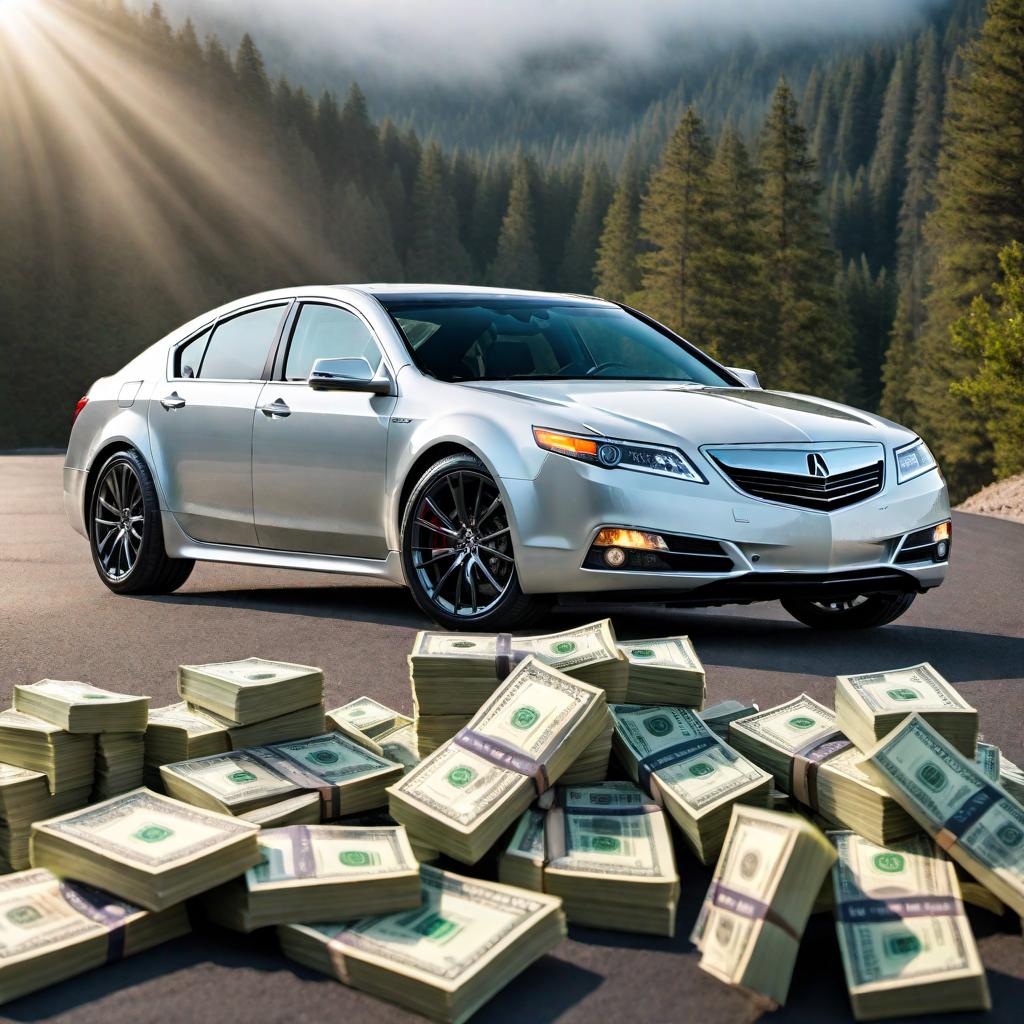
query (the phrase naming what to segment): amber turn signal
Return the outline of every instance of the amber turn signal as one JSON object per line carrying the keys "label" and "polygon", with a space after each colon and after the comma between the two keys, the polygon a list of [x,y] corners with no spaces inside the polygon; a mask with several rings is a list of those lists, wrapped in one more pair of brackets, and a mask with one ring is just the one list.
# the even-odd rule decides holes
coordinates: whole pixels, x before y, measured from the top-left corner
{"label": "amber turn signal", "polygon": [[592,546],[599,547],[616,547],[636,549],[667,551],[669,547],[660,535],[641,531],[617,528],[601,528]]}

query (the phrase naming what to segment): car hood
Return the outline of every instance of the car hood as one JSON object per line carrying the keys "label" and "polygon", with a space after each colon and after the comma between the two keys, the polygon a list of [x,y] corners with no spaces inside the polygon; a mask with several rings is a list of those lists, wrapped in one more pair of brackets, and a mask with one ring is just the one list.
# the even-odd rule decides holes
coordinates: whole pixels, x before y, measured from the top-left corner
{"label": "car hood", "polygon": [[537,405],[534,423],[558,429],[591,431],[605,436],[670,443],[683,441],[695,447],[707,444],[768,443],[815,443],[839,441],[886,441],[894,445],[913,439],[913,433],[881,417],[826,400],[789,393],[742,388],[711,388],[656,382],[591,381],[533,381],[475,382],[467,386]]}

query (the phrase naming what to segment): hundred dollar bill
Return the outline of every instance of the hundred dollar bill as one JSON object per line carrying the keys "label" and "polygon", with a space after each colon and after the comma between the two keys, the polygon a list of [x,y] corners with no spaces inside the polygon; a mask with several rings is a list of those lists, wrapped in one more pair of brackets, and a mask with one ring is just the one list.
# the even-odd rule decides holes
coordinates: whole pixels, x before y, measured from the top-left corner
{"label": "hundred dollar bill", "polygon": [[698,712],[698,716],[719,738],[728,742],[730,722],[755,714],[759,709],[759,705],[755,703],[748,704],[732,699],[728,699],[707,707]]}
{"label": "hundred dollar bill", "polygon": [[876,783],[891,793],[941,848],[1018,915],[1024,915],[1024,806],[1012,798],[999,784],[988,780],[973,759],[968,759],[934,730],[919,714],[909,716],[866,754],[865,767]]}
{"label": "hundred dollar bill", "polygon": [[379,734],[390,731],[402,725],[411,724],[411,719],[367,696],[361,696],[346,704],[327,713],[328,718],[342,720],[372,739],[376,738]]}
{"label": "hundred dollar bill", "polygon": [[624,655],[618,650],[610,620],[606,619],[557,633],[537,636],[490,635],[429,632],[418,633],[408,660],[417,716],[473,714],[515,667],[529,656],[558,671],[604,690],[608,701],[625,699],[629,666]]}
{"label": "hundred dollar bill", "polygon": [[785,1003],[800,940],[813,906],[836,854],[824,835],[802,816],[737,805],[733,810],[728,834],[691,938],[701,953],[700,967],[725,982],[762,994],[775,1004]]}
{"label": "hundred dollar bill", "polygon": [[459,733],[441,746],[389,790],[391,815],[422,842],[465,863],[475,863],[530,804],[534,796],[550,787],[608,723],[604,693],[529,658],[514,671]]}
{"label": "hundred dollar bill", "polygon": [[288,925],[279,927],[278,934],[284,955],[349,985],[439,1021],[462,1023],[530,964],[554,948],[565,935],[565,922],[558,898],[460,876],[424,865],[421,869],[422,903],[418,909],[368,918],[350,924]]}
{"label": "hundred dollar bill", "polygon": [[34,869],[0,878],[0,1003],[4,1003],[102,965],[189,933],[189,920],[183,903],[154,914],[81,883],[59,879],[45,869]]}
{"label": "hundred dollar bill", "polygon": [[615,725],[615,748],[634,781],[658,801],[679,825],[686,840],[704,864],[712,863],[717,856],[725,836],[733,804],[739,802],[766,805],[772,785],[772,777],[718,738],[694,712],[686,708],[671,706],[612,705],[610,709]]}
{"label": "hundred dollar bill", "polygon": [[45,867],[62,877],[73,877],[151,910],[162,910],[238,875],[260,860],[257,825],[202,809],[142,789],[33,825],[31,856],[33,867]]}
{"label": "hundred dollar bill", "polygon": [[1024,774],[1019,767],[1003,755],[999,747],[979,741],[977,745],[975,760],[983,774],[991,781],[999,782],[1009,795],[1018,801],[1024,803]]}
{"label": "hundred dollar bill", "polygon": [[71,733],[130,732],[143,732],[146,728],[149,698],[118,693],[77,681],[44,679],[33,684],[14,686],[14,709],[51,723]]}
{"label": "hundred dollar bill", "polygon": [[621,642],[617,645],[629,662],[628,686],[624,703],[666,705],[676,704],[701,709],[706,693],[705,671],[688,637],[676,636]]}
{"label": "hundred dollar bill", "polygon": [[938,1012],[990,1009],[990,1002],[985,973],[964,909],[954,867],[923,834],[886,847],[872,843],[852,832],[830,833],[839,857],[832,871],[836,925],[854,1018],[865,1020]]}
{"label": "hundred dollar bill", "polygon": [[916,823],[886,791],[873,783],[863,769],[861,752],[838,730],[835,714],[805,693],[792,700],[733,722],[730,726],[729,739],[732,746],[773,775],[778,786],[798,801],[833,822],[855,830],[875,841],[883,844],[912,834],[918,830]]}
{"label": "hundred dollar bill", "polygon": [[54,725],[10,708],[0,713],[0,755],[5,763],[47,774],[51,795],[92,786],[94,773],[95,740],[93,735],[69,733]]}
{"label": "hundred dollar bill", "polygon": [[203,906],[208,916],[222,925],[245,932],[269,925],[300,922],[339,921],[418,907],[421,899],[419,865],[402,826],[363,827],[335,825],[317,826],[295,825],[283,828],[263,829],[259,836],[262,861],[240,877],[203,896]]}
{"label": "hundred dollar bill", "polygon": [[545,832],[546,809],[534,806],[527,809],[517,822],[508,846],[499,859],[499,882],[539,892],[544,891],[544,868],[546,857]]}
{"label": "hundred dollar bill", "polygon": [[835,697],[837,727],[862,750],[869,749],[909,714],[918,713],[956,749],[973,759],[978,732],[978,713],[928,662],[911,667],[854,675],[838,676]]}

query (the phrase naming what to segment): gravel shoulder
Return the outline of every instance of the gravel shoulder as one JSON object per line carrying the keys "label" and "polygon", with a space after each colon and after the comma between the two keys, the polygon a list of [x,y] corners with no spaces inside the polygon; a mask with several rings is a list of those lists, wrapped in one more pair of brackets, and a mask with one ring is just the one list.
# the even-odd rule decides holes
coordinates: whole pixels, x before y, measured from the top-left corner
{"label": "gravel shoulder", "polygon": [[1019,474],[1012,477],[992,483],[967,499],[956,508],[957,511],[986,515],[1024,523],[1024,474]]}

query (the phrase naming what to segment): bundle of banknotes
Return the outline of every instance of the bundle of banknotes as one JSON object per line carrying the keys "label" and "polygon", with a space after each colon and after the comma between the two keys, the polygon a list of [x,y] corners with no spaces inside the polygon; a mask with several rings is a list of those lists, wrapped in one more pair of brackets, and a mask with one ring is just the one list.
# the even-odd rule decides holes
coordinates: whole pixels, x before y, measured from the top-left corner
{"label": "bundle of banknotes", "polygon": [[457,735],[432,753],[389,790],[390,814],[431,846],[466,864],[476,863],[538,796],[560,779],[570,765],[595,738],[607,729],[608,713],[603,691],[566,675],[531,657],[520,663]]}
{"label": "bundle of banknotes", "polygon": [[384,759],[401,764],[405,771],[409,771],[421,761],[419,738],[413,720],[367,696],[361,696],[345,705],[326,713],[326,727],[343,733]]}
{"label": "bundle of banknotes", "polygon": [[701,709],[706,695],[706,682],[705,671],[688,637],[677,636],[618,642],[618,646],[629,662],[627,691],[623,703],[661,705],[678,705]]}
{"label": "bundle of banknotes", "polygon": [[679,885],[668,822],[660,807],[632,783],[612,781],[589,786],[558,786],[553,798],[527,810],[520,819],[499,864],[499,880],[560,897],[569,923],[668,936],[674,936]]}

